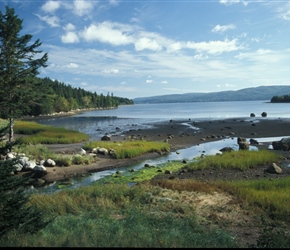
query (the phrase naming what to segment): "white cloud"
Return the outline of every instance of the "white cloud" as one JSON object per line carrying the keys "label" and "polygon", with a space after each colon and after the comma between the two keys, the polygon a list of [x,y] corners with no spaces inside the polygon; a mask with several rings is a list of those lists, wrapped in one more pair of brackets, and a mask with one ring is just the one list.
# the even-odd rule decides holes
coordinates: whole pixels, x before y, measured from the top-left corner
{"label": "white cloud", "polygon": [[85,40],[89,42],[93,41],[97,41],[105,43],[108,43],[115,46],[120,45],[126,45],[132,43],[132,38],[129,36],[125,34],[120,30],[114,28],[114,24],[109,22],[102,22],[104,23],[96,24],[92,24],[88,27],[84,27],[86,28],[81,32],[82,36]]}
{"label": "white cloud", "polygon": [[153,80],[151,80],[147,79],[146,82],[146,83],[151,84],[149,83],[153,83]]}
{"label": "white cloud", "polygon": [[61,36],[61,41],[64,43],[78,43],[79,41],[79,39],[76,33],[71,31],[70,31],[65,34],[66,35]]}
{"label": "white cloud", "polygon": [[44,21],[52,27],[57,27],[61,26],[59,24],[60,21],[58,17],[56,16],[43,16],[37,15],[37,16],[40,20]]}
{"label": "white cloud", "polygon": [[94,3],[89,1],[84,1],[74,0],[74,10],[73,10],[75,14],[79,16],[83,16],[88,14],[92,11],[94,7]]}
{"label": "white cloud", "polygon": [[169,83],[165,80],[166,81],[161,81],[161,84],[167,84]]}
{"label": "white cloud", "polygon": [[167,47],[167,51],[169,52],[173,52],[178,51],[182,49],[182,46],[180,42],[176,42],[169,44]]}
{"label": "white cloud", "polygon": [[115,74],[119,73],[119,70],[117,69],[107,69],[103,70],[103,73],[108,74]]}
{"label": "white cloud", "polygon": [[73,24],[69,23],[64,27],[64,30],[69,31],[75,30],[75,26]]}
{"label": "white cloud", "polygon": [[244,6],[247,6],[249,3],[249,1],[234,0],[220,0],[220,3],[226,5],[230,5],[239,3],[243,3]]}
{"label": "white cloud", "polygon": [[211,54],[220,54],[226,52],[237,51],[235,50],[243,49],[243,47],[237,45],[238,41],[237,39],[234,39],[230,41],[227,39],[223,40],[225,41],[217,41],[201,42],[197,43],[193,42],[187,42],[186,47],[190,49],[194,49],[199,52],[205,52]]}
{"label": "white cloud", "polygon": [[75,63],[71,63],[67,65],[67,68],[78,68],[78,65]]}
{"label": "white cloud", "polygon": [[236,28],[235,25],[231,24],[229,25],[216,25],[212,30],[212,32],[219,32],[221,33],[231,29],[235,29]]}
{"label": "white cloud", "polygon": [[139,39],[135,42],[135,49],[138,51],[144,50],[146,49],[154,51],[158,51],[162,50],[162,46],[161,46],[154,40],[149,39],[149,38],[144,37]]}
{"label": "white cloud", "polygon": [[46,3],[41,6],[41,8],[44,12],[53,13],[55,11],[60,8],[60,2],[58,1],[47,1]]}

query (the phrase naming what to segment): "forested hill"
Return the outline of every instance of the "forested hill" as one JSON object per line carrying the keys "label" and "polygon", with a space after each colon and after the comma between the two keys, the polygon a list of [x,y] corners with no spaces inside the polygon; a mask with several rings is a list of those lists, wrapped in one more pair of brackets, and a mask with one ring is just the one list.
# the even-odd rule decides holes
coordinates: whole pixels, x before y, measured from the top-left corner
{"label": "forested hill", "polygon": [[193,102],[207,102],[230,101],[240,101],[263,100],[267,100],[271,101],[272,97],[276,96],[280,96],[290,94],[290,86],[283,85],[279,86],[274,85],[272,86],[262,86],[250,88],[245,88],[240,90],[234,91],[226,91],[206,93],[191,93],[181,94],[163,95],[147,97],[133,99],[135,104],[150,103],[170,103]]}
{"label": "forested hill", "polygon": [[26,103],[29,105],[29,113],[25,115],[31,115],[36,116],[46,114],[51,114],[57,112],[65,112],[78,109],[99,108],[112,108],[117,107],[120,105],[125,105],[134,104],[133,100],[126,98],[113,96],[113,93],[107,93],[107,95],[99,94],[95,92],[87,91],[81,88],[75,88],[70,85],[67,85],[56,80],[52,80],[49,78],[38,78],[34,80],[35,84],[33,90],[36,94],[37,98],[30,103]]}

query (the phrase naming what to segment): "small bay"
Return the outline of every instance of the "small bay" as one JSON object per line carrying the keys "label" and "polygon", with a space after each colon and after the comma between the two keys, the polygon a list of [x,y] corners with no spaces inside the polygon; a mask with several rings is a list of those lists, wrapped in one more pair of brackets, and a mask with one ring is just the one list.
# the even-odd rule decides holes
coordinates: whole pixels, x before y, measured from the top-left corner
{"label": "small bay", "polygon": [[[124,106],[120,106],[116,109],[104,110],[95,110],[81,113],[67,117],[39,119],[37,122],[48,125],[64,127],[68,129],[73,129],[88,134],[91,140],[99,140],[105,134],[117,133],[121,134],[131,129],[154,128],[154,123],[172,120],[185,120],[196,121],[234,118],[238,118],[248,120],[256,119],[249,116],[252,112],[257,118],[261,118],[261,113],[266,111],[267,115],[266,119],[290,118],[290,104],[286,103],[271,103],[267,101],[239,101],[237,102],[207,102],[185,103],[149,104],[140,104]],[[175,151],[165,156],[161,156],[158,158],[141,162],[137,164],[120,169],[114,169],[97,172],[87,177],[72,179],[73,185],[68,188],[76,188],[82,186],[88,185],[92,182],[116,172],[117,170],[125,172],[129,169],[133,169],[137,170],[143,167],[147,163],[153,165],[157,165],[169,161],[186,159],[191,160],[205,152],[209,155],[218,153],[222,147],[229,147],[238,148],[237,137],[229,137],[218,141],[199,144],[185,149],[179,150],[178,155]],[[276,137],[274,138],[259,138],[259,142],[266,142],[275,140],[279,140],[283,137]],[[48,192],[55,191],[55,185],[45,187],[42,191]],[[185,127],[190,123],[184,122]],[[251,146],[252,151],[257,148]],[[115,131],[118,127],[118,132]]]}

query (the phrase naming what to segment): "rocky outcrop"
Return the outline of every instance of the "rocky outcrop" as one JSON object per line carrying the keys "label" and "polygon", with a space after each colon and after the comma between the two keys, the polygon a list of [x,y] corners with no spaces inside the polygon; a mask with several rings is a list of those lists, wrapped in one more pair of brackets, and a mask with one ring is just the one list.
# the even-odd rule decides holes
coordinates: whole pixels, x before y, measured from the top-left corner
{"label": "rocky outcrop", "polygon": [[283,138],[279,141],[274,141],[272,142],[272,146],[274,150],[278,150],[289,151],[290,147],[290,137],[285,137],[287,138]]}

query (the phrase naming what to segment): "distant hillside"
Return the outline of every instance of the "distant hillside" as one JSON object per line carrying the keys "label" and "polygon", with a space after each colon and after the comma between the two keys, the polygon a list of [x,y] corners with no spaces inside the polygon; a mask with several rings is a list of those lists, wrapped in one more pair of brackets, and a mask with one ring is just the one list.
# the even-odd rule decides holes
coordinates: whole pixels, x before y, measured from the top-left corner
{"label": "distant hillside", "polygon": [[290,86],[283,85],[279,86],[274,85],[272,86],[262,86],[250,88],[247,88],[235,91],[226,91],[206,93],[191,93],[181,94],[163,95],[147,97],[133,99],[135,104],[154,103],[170,103],[191,102],[208,102],[231,101],[240,101],[263,100],[267,100],[271,101],[272,96],[279,96],[287,94],[290,94]]}

